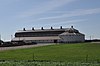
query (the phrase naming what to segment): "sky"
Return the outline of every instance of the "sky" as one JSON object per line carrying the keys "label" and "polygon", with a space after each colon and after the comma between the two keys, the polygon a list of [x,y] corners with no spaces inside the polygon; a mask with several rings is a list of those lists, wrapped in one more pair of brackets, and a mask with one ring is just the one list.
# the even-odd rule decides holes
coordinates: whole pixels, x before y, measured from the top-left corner
{"label": "sky", "polygon": [[100,0],[0,0],[0,33],[2,40],[7,41],[7,40],[11,40],[11,34],[14,37],[15,32],[18,30],[22,30],[23,28],[30,29],[33,27],[36,29],[41,29],[39,28],[44,27],[46,30],[48,27],[48,30],[51,26],[55,28],[59,28],[61,26],[65,27],[63,28],[68,28],[73,25],[74,27],[74,28],[78,29],[81,33],[85,34],[86,39],[90,39],[90,35],[92,38],[93,39],[100,39],[100,29],[99,31],[100,25]]}

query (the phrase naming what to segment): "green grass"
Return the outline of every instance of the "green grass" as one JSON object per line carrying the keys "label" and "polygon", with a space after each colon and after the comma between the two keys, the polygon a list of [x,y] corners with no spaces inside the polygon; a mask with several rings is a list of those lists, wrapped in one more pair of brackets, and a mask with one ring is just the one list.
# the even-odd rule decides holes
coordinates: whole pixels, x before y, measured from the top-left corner
{"label": "green grass", "polygon": [[93,43],[78,43],[76,44],[64,44],[54,45],[39,47],[30,48],[24,49],[10,50],[4,51],[0,51],[0,59],[9,60],[33,60],[33,56],[34,58],[34,60],[44,60],[57,61],[61,61],[76,62],[91,62],[98,61],[99,63],[100,59],[100,44],[98,43],[99,44]]}

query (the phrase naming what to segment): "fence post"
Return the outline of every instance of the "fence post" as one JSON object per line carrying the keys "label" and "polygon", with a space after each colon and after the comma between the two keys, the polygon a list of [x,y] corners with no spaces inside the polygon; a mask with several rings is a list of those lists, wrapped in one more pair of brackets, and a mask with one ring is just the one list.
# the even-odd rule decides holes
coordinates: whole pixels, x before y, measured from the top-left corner
{"label": "fence post", "polygon": [[86,55],[86,62],[88,62],[88,55]]}
{"label": "fence post", "polygon": [[35,60],[34,53],[33,54],[33,62]]}

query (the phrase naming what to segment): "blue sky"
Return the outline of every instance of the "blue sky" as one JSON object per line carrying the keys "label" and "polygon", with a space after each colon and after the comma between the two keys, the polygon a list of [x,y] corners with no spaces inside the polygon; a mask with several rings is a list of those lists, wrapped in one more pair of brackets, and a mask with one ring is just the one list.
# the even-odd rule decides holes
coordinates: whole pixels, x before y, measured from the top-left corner
{"label": "blue sky", "polygon": [[86,39],[89,39],[91,35],[93,39],[98,38],[100,38],[100,29],[99,31],[100,25],[100,0],[0,0],[0,33],[3,40],[10,40],[12,34],[14,38],[14,33],[18,30],[23,29],[25,27],[27,29],[32,29],[30,28],[34,27],[38,29],[42,27],[43,26],[45,28],[50,28],[52,25],[55,28],[59,28],[59,26],[62,26],[68,28],[72,25],[81,32],[85,34],[86,35]]}

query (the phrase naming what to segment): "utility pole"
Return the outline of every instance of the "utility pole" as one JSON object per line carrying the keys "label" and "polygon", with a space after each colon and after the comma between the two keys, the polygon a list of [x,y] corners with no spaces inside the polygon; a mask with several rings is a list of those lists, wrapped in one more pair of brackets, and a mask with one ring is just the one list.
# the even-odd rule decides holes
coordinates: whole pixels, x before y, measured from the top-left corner
{"label": "utility pole", "polygon": [[11,41],[13,39],[13,35],[11,35]]}
{"label": "utility pole", "polygon": [[1,44],[1,33],[0,35],[0,46]]}
{"label": "utility pole", "polygon": [[90,36],[90,40],[92,40],[92,36]]}

